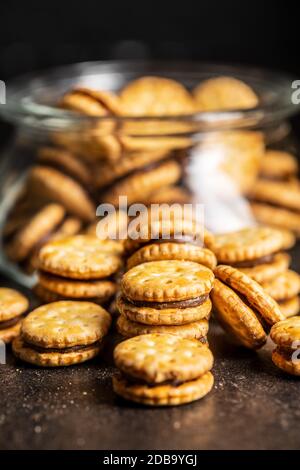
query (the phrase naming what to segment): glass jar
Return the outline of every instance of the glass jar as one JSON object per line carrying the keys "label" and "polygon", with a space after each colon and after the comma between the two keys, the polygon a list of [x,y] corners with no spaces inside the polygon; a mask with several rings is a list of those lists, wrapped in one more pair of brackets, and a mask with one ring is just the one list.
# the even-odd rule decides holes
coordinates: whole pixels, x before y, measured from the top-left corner
{"label": "glass jar", "polygon": [[[138,203],[203,203],[206,228],[213,232],[227,232],[257,223],[248,201],[267,149],[283,150],[295,154],[297,150],[287,120],[299,108],[291,102],[291,80],[287,77],[262,70],[192,63],[95,62],[62,67],[37,76],[22,77],[7,86],[7,104],[0,107],[2,115],[17,126],[13,143],[5,149],[1,158],[1,205],[0,210],[1,268],[23,284],[30,285],[34,282],[34,259],[39,248],[48,237],[42,236],[27,255],[17,256],[13,240],[16,233],[25,227],[29,219],[50,203],[63,205],[67,219],[59,220],[59,231],[63,222],[67,233],[93,229],[96,218],[96,207],[103,202],[120,205],[120,196],[127,196],[127,204]],[[143,76],[166,77],[177,81],[190,91],[209,78],[221,76],[234,77],[248,84],[259,98],[259,103],[250,109],[214,110],[192,112],[180,114],[180,91],[169,98],[175,111],[161,116],[159,92],[153,105],[155,112],[145,116],[137,112],[139,101],[133,103],[133,112],[128,115],[116,112],[114,96],[91,96],[85,89],[117,92],[131,81]],[[62,106],[62,98],[68,91],[79,86],[86,108],[82,109],[75,103],[75,112],[69,104]],[[272,225],[272,220],[259,220]]]}

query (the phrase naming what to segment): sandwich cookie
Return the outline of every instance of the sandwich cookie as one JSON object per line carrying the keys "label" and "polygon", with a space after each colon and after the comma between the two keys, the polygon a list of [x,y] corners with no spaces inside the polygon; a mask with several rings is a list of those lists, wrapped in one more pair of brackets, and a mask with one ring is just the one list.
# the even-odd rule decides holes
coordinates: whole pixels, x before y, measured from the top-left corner
{"label": "sandwich cookie", "polygon": [[208,328],[208,319],[210,315],[211,307],[209,296],[213,283],[214,276],[212,271],[203,265],[188,261],[168,260],[143,263],[134,267],[125,273],[121,282],[121,293],[117,301],[117,307],[121,315],[117,322],[117,330],[126,337],[148,333],[165,332],[188,338],[196,338],[206,343]]}
{"label": "sandwich cookie", "polygon": [[207,243],[208,247],[215,253],[219,263],[225,263],[238,269],[256,281],[260,283],[273,279],[280,274],[287,270],[290,262],[290,256],[284,253],[279,252],[284,246],[282,233],[274,229],[267,227],[252,227],[243,230],[216,235]]}
{"label": "sandwich cookie", "polygon": [[285,317],[288,317],[299,314],[299,298],[298,296],[300,292],[300,278],[299,274],[291,270],[287,270],[272,280],[268,282],[261,284],[267,293],[277,301]]}
{"label": "sandwich cookie", "polygon": [[240,344],[251,349],[257,349],[263,346],[266,342],[268,329],[277,322],[283,320],[284,316],[275,300],[267,294],[259,284],[245,274],[230,266],[223,265],[219,265],[215,270],[216,277],[211,295],[213,307],[216,317],[227,332]]}
{"label": "sandwich cookie", "polygon": [[272,354],[272,359],[275,365],[288,374],[299,376],[300,372],[300,317],[292,317],[278,323],[272,327],[270,334],[271,338],[276,345],[277,346]]}
{"label": "sandwich cookie", "polygon": [[39,254],[39,263],[38,284],[36,287],[36,294],[43,300],[47,302],[54,300],[58,300],[67,298],[72,299],[83,299],[92,300],[102,304],[107,302],[116,292],[116,283],[111,276],[115,274],[122,264],[121,256],[122,252],[122,245],[116,241],[108,240],[100,240],[94,236],[88,235],[79,235],[72,237],[66,237],[47,243],[41,250]]}
{"label": "sandwich cookie", "polygon": [[120,372],[113,377],[113,388],[115,393],[128,400],[147,405],[159,406],[170,405],[178,405],[191,402],[205,396],[212,389],[214,379],[210,371],[213,365],[213,355],[207,346],[202,345],[199,341],[184,339],[177,336],[166,334],[148,334],[129,339],[119,344],[114,351],[114,361]]}
{"label": "sandwich cookie", "polygon": [[10,343],[13,339],[19,335],[22,321],[25,313],[28,309],[29,303],[26,297],[17,291],[13,289],[1,287],[0,290],[0,340],[6,343]]}
{"label": "sandwich cookie", "polygon": [[102,341],[109,329],[111,322],[111,317],[103,308],[90,302],[66,301],[61,301],[45,305],[37,308],[28,315],[22,325],[20,336],[13,341],[13,351],[16,356],[22,360],[38,366],[56,367],[57,366],[67,366],[83,362],[91,359],[99,353]]}

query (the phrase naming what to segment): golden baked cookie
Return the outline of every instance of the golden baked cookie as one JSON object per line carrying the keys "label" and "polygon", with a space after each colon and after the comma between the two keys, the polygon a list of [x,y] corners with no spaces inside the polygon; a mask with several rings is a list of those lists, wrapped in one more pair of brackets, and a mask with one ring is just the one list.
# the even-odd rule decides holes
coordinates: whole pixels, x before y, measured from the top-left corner
{"label": "golden baked cookie", "polygon": [[291,231],[295,233],[298,238],[300,235],[300,212],[295,212],[291,210],[277,206],[273,206],[269,204],[257,202],[251,202],[251,209],[257,221],[263,224],[267,225],[271,225],[277,228]]}
{"label": "golden baked cookie", "polygon": [[238,231],[217,235],[215,235],[211,242],[209,241],[207,245],[210,250],[214,252],[217,258],[220,263],[232,263],[249,260],[254,260],[279,251],[282,247],[282,235],[277,230],[267,227],[250,227]]}
{"label": "golden baked cookie", "polygon": [[121,315],[134,322],[137,322],[146,325],[181,325],[201,320],[205,318],[209,318],[211,310],[211,302],[209,298],[200,305],[195,307],[175,308],[168,308],[160,309],[149,307],[145,307],[137,306],[127,300],[123,296],[119,296],[117,300],[117,307]]}
{"label": "golden baked cookie", "polygon": [[65,210],[61,205],[52,203],[45,206],[41,209],[21,228],[17,232],[13,239],[6,248],[6,252],[9,258],[15,261],[22,261],[27,257],[37,244],[39,244],[43,238],[53,231],[63,219],[65,214]]}
{"label": "golden baked cookie", "polygon": [[192,203],[192,196],[188,190],[180,186],[171,185],[166,187],[159,189],[152,193],[148,196],[146,201],[148,205],[155,204],[174,204],[172,203],[187,204]]}
{"label": "golden baked cookie", "polygon": [[272,325],[279,321],[285,319],[276,301],[264,290],[262,286],[242,272],[230,266],[222,265],[218,265],[214,272],[217,279],[218,279],[235,291],[237,294],[245,297],[251,308],[256,310],[266,323]]}
{"label": "golden baked cookie", "polygon": [[53,168],[44,166],[35,166],[30,171],[28,184],[32,187],[34,191],[42,197],[61,204],[72,214],[87,222],[91,221],[95,218],[96,212],[95,206],[85,189],[76,181],[72,178]]}
{"label": "golden baked cookie", "polygon": [[300,291],[300,278],[299,274],[291,270],[289,270],[282,273],[272,280],[263,284],[264,290],[272,297],[276,300],[279,301],[290,299],[298,295]]}
{"label": "golden baked cookie", "polygon": [[69,366],[90,360],[99,354],[101,348],[101,344],[97,343],[73,350],[72,348],[61,351],[53,349],[37,349],[28,344],[21,336],[14,338],[12,346],[13,352],[15,356],[25,362],[42,367],[50,367]]}
{"label": "golden baked cookie", "polygon": [[150,384],[159,384],[169,380],[181,382],[192,380],[198,378],[210,370],[213,365],[213,355],[209,349],[199,341],[190,339],[184,339],[178,336],[166,334],[147,334],[128,339],[117,345],[114,351],[114,357],[115,363],[121,372],[130,377],[142,380]]}
{"label": "golden baked cookie", "polygon": [[123,241],[127,234],[127,228],[129,220],[126,212],[122,210],[116,210],[114,213],[108,214],[100,219],[96,221],[91,224],[86,228],[85,233],[89,235],[97,236],[98,239],[104,240],[108,239],[115,240],[121,240],[120,249],[120,254],[124,250]]}
{"label": "golden baked cookie", "polygon": [[272,258],[270,262],[259,264],[253,267],[245,268],[240,267],[239,270],[247,275],[259,283],[262,283],[273,280],[275,277],[281,274],[287,270],[291,261],[291,257],[286,253],[276,253]]}
{"label": "golden baked cookie", "polygon": [[272,149],[266,151],[264,156],[261,161],[260,166],[260,174],[262,178],[277,180],[284,180],[292,176],[297,174],[298,170],[298,165],[297,158],[293,155],[291,153],[279,150],[270,150]]}
{"label": "golden baked cookie", "polygon": [[164,150],[159,149],[152,151],[146,151],[127,153],[123,154],[121,159],[116,161],[100,162],[93,170],[95,183],[98,189],[100,189],[112,184],[116,180],[124,176],[148,166],[166,158],[169,154]]}
{"label": "golden baked cookie", "polygon": [[217,263],[215,255],[209,250],[193,244],[169,242],[163,243],[155,243],[142,247],[131,256],[127,261],[127,266],[129,270],[136,265],[151,261],[172,260],[179,260],[192,261],[203,265],[213,270],[216,266]]}
{"label": "golden baked cookie", "polygon": [[280,322],[273,326],[270,333],[271,338],[277,346],[272,355],[272,359],[276,366],[288,373],[294,375],[300,375],[300,317],[296,316]]}
{"label": "golden baked cookie", "polygon": [[191,114],[195,111],[193,99],[189,92],[179,83],[173,80],[161,77],[154,77],[149,76],[140,78],[131,82],[124,87],[120,94],[120,98],[122,105],[123,114],[130,116],[173,116]]}
{"label": "golden baked cookie", "polygon": [[[272,327],[270,334],[271,339],[273,340],[275,344],[281,348],[288,349],[297,350],[300,346],[300,317],[296,316],[288,319],[284,319],[283,321],[279,322]],[[298,340],[299,344],[295,344]]]}
{"label": "golden baked cookie", "polygon": [[67,301],[59,301],[39,307],[32,311],[25,319],[22,324],[21,336],[27,343],[43,348],[54,348],[61,349],[76,346],[92,344],[102,339],[108,332],[111,322],[111,316],[102,307],[91,302]]}
{"label": "golden baked cookie", "polygon": [[109,91],[91,89],[82,87],[78,87],[71,90],[64,95],[59,103],[61,107],[84,114],[92,116],[105,116],[111,114],[121,114],[121,104],[118,96]]}
{"label": "golden baked cookie", "polygon": [[269,180],[258,179],[255,184],[254,184],[250,194],[251,199],[257,202],[262,202],[277,206],[280,208],[289,209],[297,211],[300,211],[300,193],[299,188],[286,182],[268,181]]}
{"label": "golden baked cookie", "polygon": [[60,277],[44,272],[40,271],[38,275],[38,281],[41,286],[48,290],[66,298],[69,297],[73,299],[76,298],[94,298],[103,299],[104,302],[116,293],[116,285],[114,282],[107,280],[92,280],[88,281],[78,280],[74,280]]}
{"label": "golden baked cookie", "polygon": [[38,282],[32,289],[33,292],[41,303],[45,304],[46,303],[50,303],[59,301],[64,300],[68,300],[68,299],[47,289],[40,284]]}
{"label": "golden baked cookie", "polygon": [[111,240],[100,240],[96,237],[88,235],[76,235],[78,236],[68,237],[50,242],[43,246],[39,254],[39,266],[41,270],[64,277],[75,279],[98,279],[109,276],[117,271],[121,265],[121,259],[118,253],[121,248],[119,243]]}
{"label": "golden baked cookie", "polygon": [[193,262],[185,261],[170,260],[166,261],[157,261],[145,263],[134,267],[124,274],[121,285],[123,292],[128,299],[136,301],[161,302],[179,301],[194,298],[208,294],[212,287],[214,276],[212,271],[204,266]]}
{"label": "golden baked cookie", "polygon": [[266,343],[267,335],[254,310],[249,306],[245,302],[235,291],[222,282],[215,278],[214,287],[211,294],[211,297],[215,314],[218,320],[225,330],[227,332],[239,343],[248,348],[253,349],[257,349],[261,347]]}
{"label": "golden baked cookie", "polygon": [[181,176],[181,166],[174,160],[170,160],[159,164],[153,168],[148,170],[141,170],[132,174],[117,182],[103,194],[102,199],[104,202],[108,202],[117,206],[119,203],[119,196],[127,196],[128,200],[128,204],[143,201],[146,195],[151,193],[157,189],[177,182]]}
{"label": "golden baked cookie", "polygon": [[221,77],[212,78],[200,83],[194,90],[193,93],[196,105],[198,111],[219,111],[224,110],[247,109],[253,108],[257,106],[259,102],[259,100],[256,94],[251,87],[242,81],[230,76],[219,76]]}
{"label": "golden baked cookie", "polygon": [[193,211],[187,210],[182,211],[182,206],[175,204],[167,208],[161,205],[159,212],[149,209],[148,213],[141,216],[135,221],[131,222],[128,227],[128,237],[125,241],[125,249],[128,254],[131,254],[142,246],[149,243],[154,244],[159,241],[168,242],[186,242],[190,244],[196,244],[200,246],[206,246],[213,241],[213,235],[205,229],[204,225],[200,220],[196,220],[193,216]]}
{"label": "golden baked cookie", "polygon": [[29,304],[28,299],[24,295],[17,291],[11,288],[1,287],[0,290],[0,324],[5,321],[10,320],[23,314],[28,310]]}
{"label": "golden baked cookie", "polygon": [[296,352],[296,361],[292,359],[294,351],[286,352],[288,351],[283,351],[279,348],[275,348],[275,349],[272,353],[272,360],[275,365],[283,371],[291,375],[300,376],[300,363],[299,359],[300,353],[299,356]]}
{"label": "golden baked cookie", "polygon": [[289,318],[298,315],[300,311],[300,301],[299,296],[295,296],[290,299],[278,302],[281,310],[285,318]]}
{"label": "golden baked cookie", "polygon": [[206,339],[209,327],[208,320],[204,319],[184,324],[178,325],[148,325],[135,322],[128,319],[124,316],[120,315],[117,320],[117,329],[119,333],[123,336],[128,338],[140,335],[151,334],[159,334],[164,333],[176,335],[183,338],[192,339]]}
{"label": "golden baked cookie", "polygon": [[[8,344],[9,343],[11,343],[15,338],[19,336],[21,328],[21,324],[22,322],[21,320],[12,326],[5,328],[1,329],[0,327],[0,341],[1,341]],[[1,327],[1,322],[0,325]]]}
{"label": "golden baked cookie", "polygon": [[47,146],[38,148],[37,160],[39,165],[44,165],[52,167],[57,169],[68,175],[87,187],[89,187],[92,183],[91,173],[89,169],[82,159],[79,158],[69,151],[56,147]]}
{"label": "golden baked cookie", "polygon": [[147,386],[147,384],[137,383],[132,383],[120,374],[113,377],[113,388],[115,393],[125,399],[128,400],[146,405],[155,406],[168,406],[185,404],[200,399],[210,392],[213,386],[214,380],[211,372],[207,372],[199,378],[176,385],[169,384],[152,386]]}

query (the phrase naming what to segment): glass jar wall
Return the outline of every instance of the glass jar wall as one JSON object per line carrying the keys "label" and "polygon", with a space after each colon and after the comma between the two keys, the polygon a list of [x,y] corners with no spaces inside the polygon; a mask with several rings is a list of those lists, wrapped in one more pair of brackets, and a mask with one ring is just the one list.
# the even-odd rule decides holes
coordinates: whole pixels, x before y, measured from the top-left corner
{"label": "glass jar wall", "polygon": [[[94,233],[97,219],[96,210],[100,203],[109,203],[122,210],[125,196],[127,204],[194,203],[203,204],[206,229],[220,233],[259,223],[274,225],[300,233],[300,205],[291,202],[300,192],[297,176],[297,145],[291,135],[287,118],[298,109],[291,101],[291,81],[287,77],[259,70],[198,64],[113,63],[88,63],[56,69],[40,76],[21,78],[7,87],[7,105],[0,108],[5,117],[17,126],[14,141],[3,153],[1,160],[1,204],[0,211],[1,233],[1,267],[24,284],[32,284],[39,249],[49,238],[82,232]],[[286,188],[290,191],[283,201],[278,199],[278,193]],[[117,215],[123,221],[123,212]]]}

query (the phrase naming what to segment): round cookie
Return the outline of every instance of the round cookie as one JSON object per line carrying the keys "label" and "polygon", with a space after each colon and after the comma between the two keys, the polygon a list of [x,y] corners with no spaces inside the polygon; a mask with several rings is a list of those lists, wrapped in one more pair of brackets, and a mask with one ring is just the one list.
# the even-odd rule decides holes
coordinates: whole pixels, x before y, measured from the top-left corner
{"label": "round cookie", "polygon": [[124,315],[120,315],[117,320],[117,329],[119,333],[123,336],[128,337],[132,337],[140,335],[151,334],[160,334],[164,333],[176,335],[183,338],[192,339],[206,339],[209,327],[208,320],[204,319],[193,322],[180,325],[166,325],[168,326],[160,325],[149,325],[142,324],[128,320]]}
{"label": "round cookie", "polygon": [[122,103],[123,114],[130,116],[175,116],[179,115],[192,114],[195,109],[192,97],[186,89],[179,83],[171,79],[160,77],[153,77],[149,76],[140,78],[131,82],[123,88],[120,94],[120,99]]}
{"label": "round cookie", "polygon": [[40,209],[25,225],[25,226],[18,231],[11,242],[7,247],[7,254],[11,260],[20,262],[24,260],[41,240],[52,232],[63,219],[65,215],[65,210],[60,204],[49,204]]}
{"label": "round cookie", "polygon": [[273,260],[269,263],[265,263],[259,264],[253,267],[245,268],[239,268],[239,270],[253,279],[259,283],[263,283],[269,281],[273,279],[277,276],[284,272],[288,269],[291,259],[289,255],[285,253],[278,253],[273,256]]}
{"label": "round cookie", "polygon": [[48,290],[64,297],[77,298],[95,298],[106,300],[116,293],[116,285],[114,282],[106,280],[96,280],[86,281],[67,279],[55,276],[45,272],[39,272],[39,284]]}
{"label": "round cookie", "polygon": [[117,206],[119,203],[119,196],[123,196],[126,195],[128,199],[128,204],[136,202],[140,202],[140,199],[144,200],[145,196],[164,186],[168,186],[177,182],[181,176],[181,166],[174,160],[170,160],[159,164],[154,168],[147,170],[141,170],[129,175],[120,181],[116,183],[102,195],[102,200]]}
{"label": "round cookie", "polygon": [[278,301],[290,299],[298,295],[300,291],[300,278],[299,274],[291,270],[288,270],[279,275],[275,278],[267,283],[263,283],[263,287],[266,292],[273,298]]}
{"label": "round cookie", "polygon": [[56,348],[61,349],[76,346],[92,344],[102,339],[108,332],[111,322],[111,316],[102,307],[91,302],[67,301],[59,301],[39,307],[31,312],[22,323],[21,337],[29,344],[44,348]]}
{"label": "round cookie", "polygon": [[165,302],[186,300],[209,294],[212,287],[214,276],[211,270],[199,264],[187,261],[167,260],[169,261],[157,261],[145,263],[134,267],[124,274],[121,285],[123,292],[127,298],[134,301]]}
{"label": "round cookie", "polygon": [[277,206],[276,207],[266,203],[255,202],[251,202],[250,206],[253,213],[257,221],[263,224],[271,225],[279,229],[286,229],[295,233],[298,238],[300,235],[300,212],[298,213],[288,209]]}
{"label": "round cookie", "polygon": [[289,374],[297,376],[300,376],[300,365],[299,356],[297,353],[297,363],[296,361],[292,359],[293,353],[293,351],[288,352],[280,350],[280,348],[275,348],[275,349],[272,353],[272,360],[275,365],[283,371]]}
{"label": "round cookie", "polygon": [[114,358],[116,366],[127,376],[142,380],[150,384],[159,384],[169,380],[181,382],[197,379],[211,369],[213,365],[213,356],[211,352],[207,347],[197,340],[185,339],[174,335],[164,334],[148,334],[131,338],[118,344],[114,351]]}
{"label": "round cookie", "polygon": [[[279,322],[272,327],[270,334],[271,339],[273,340],[275,344],[281,348],[286,349],[290,349],[295,350],[300,347],[300,317],[296,316],[291,318],[283,320],[284,321]],[[299,344],[296,344],[297,340]]]}
{"label": "round cookie", "polygon": [[76,235],[78,236],[68,237],[51,242],[43,246],[39,254],[39,266],[41,270],[64,277],[75,279],[98,279],[109,276],[117,271],[121,265],[121,260],[119,254],[122,249],[121,245],[117,242],[110,240],[100,240],[96,237],[88,235]]}
{"label": "round cookie", "polygon": [[233,289],[236,293],[240,294],[246,298],[251,308],[255,309],[258,313],[268,324],[272,325],[279,321],[283,320],[284,318],[276,301],[264,290],[262,286],[242,272],[230,266],[220,265],[214,271],[216,278],[220,280]]}
{"label": "round cookie", "polygon": [[63,96],[59,104],[62,107],[83,114],[94,116],[105,116],[110,114],[114,114],[118,115],[121,114],[121,104],[118,96],[109,91],[91,89],[84,87],[78,87],[71,90]]}
{"label": "round cookie", "polygon": [[117,308],[122,315],[133,322],[137,322],[146,325],[182,325],[188,323],[197,321],[205,318],[209,318],[211,310],[211,302],[209,297],[204,303],[197,307],[183,308],[184,309],[176,308],[171,308],[159,310],[154,308],[137,306],[128,301],[120,295],[117,300]]}
{"label": "round cookie", "polygon": [[44,166],[36,166],[30,170],[28,185],[29,183],[36,193],[43,197],[61,204],[72,214],[87,222],[92,221],[95,217],[96,213],[96,209],[86,190],[72,178],[53,168]]}
{"label": "round cookie", "polygon": [[[254,185],[251,191],[250,197],[256,202],[261,202],[268,203],[272,205],[276,205],[280,208],[295,210],[300,210],[300,192],[298,187],[285,182],[267,181],[269,180],[258,179]],[[272,224],[274,222],[271,220]]]}
{"label": "round cookie", "polygon": [[28,299],[24,295],[13,289],[9,288],[1,287],[0,290],[0,322],[8,321],[25,313],[29,306]]}
{"label": "round cookie", "polygon": [[215,235],[211,242],[209,240],[207,245],[209,249],[214,252],[217,258],[220,263],[232,263],[257,259],[273,253],[280,250],[282,247],[282,235],[277,230],[267,227],[250,227],[239,231],[227,233],[225,234]]}
{"label": "round cookie", "polygon": [[92,182],[91,178],[91,174],[88,168],[83,161],[67,150],[55,147],[42,147],[38,149],[38,153],[37,160],[40,165],[44,165],[48,166],[53,167],[65,173],[79,182],[84,185],[89,186]]}
{"label": "round cookie", "polygon": [[191,381],[188,381],[176,386],[168,384],[155,386],[150,387],[144,384],[135,384],[130,382],[120,375],[115,375],[113,378],[113,388],[115,393],[127,400],[151,406],[168,406],[185,404],[199,399],[203,397],[211,391],[214,381],[213,376],[209,371],[199,378]]}
{"label": "round cookie", "polygon": [[295,156],[288,152],[283,151],[279,150],[267,150],[264,156],[261,160],[260,167],[260,174],[262,178],[272,179],[277,180],[283,180],[288,178],[298,173],[298,164],[297,160]]}
{"label": "round cookie", "polygon": [[218,320],[226,331],[232,336],[241,344],[248,348],[257,349],[263,346],[267,340],[267,336],[262,325],[253,310],[229,287],[217,279],[215,279],[213,289],[211,295],[214,311]]}
{"label": "round cookie", "polygon": [[165,241],[165,243],[155,243],[142,247],[131,256],[127,261],[127,268],[130,269],[135,266],[149,261],[172,260],[182,260],[195,262],[203,265],[213,270],[217,264],[216,256],[209,250],[196,245],[185,243],[174,243]]}
{"label": "round cookie", "polygon": [[15,338],[19,336],[21,328],[21,321],[18,321],[16,324],[10,327],[4,329],[0,329],[0,341],[2,341],[7,344],[12,342]]}
{"label": "round cookie", "polygon": [[280,309],[283,314],[285,318],[289,318],[298,315],[300,310],[300,301],[299,296],[295,296],[290,299],[279,302]]}
{"label": "round cookie", "polygon": [[198,111],[218,111],[225,110],[248,109],[256,107],[259,101],[258,98],[252,88],[244,82],[233,77],[224,76],[208,79],[201,83],[194,89],[193,93],[196,105]]}
{"label": "round cookie", "polygon": [[99,354],[102,346],[98,343],[81,350],[66,352],[53,351],[47,352],[46,348],[44,352],[38,351],[30,347],[20,336],[13,340],[12,348],[15,356],[25,362],[42,367],[50,367],[69,366],[90,360]]}
{"label": "round cookie", "polygon": [[164,150],[159,149],[151,152],[147,151],[127,153],[123,154],[121,159],[115,162],[111,161],[103,163],[94,169],[95,175],[95,183],[98,189],[103,188],[111,184],[116,180],[123,177],[128,174],[161,160],[165,158],[169,154]]}

